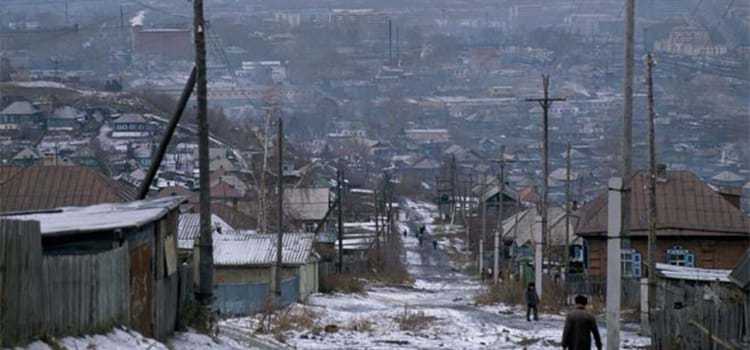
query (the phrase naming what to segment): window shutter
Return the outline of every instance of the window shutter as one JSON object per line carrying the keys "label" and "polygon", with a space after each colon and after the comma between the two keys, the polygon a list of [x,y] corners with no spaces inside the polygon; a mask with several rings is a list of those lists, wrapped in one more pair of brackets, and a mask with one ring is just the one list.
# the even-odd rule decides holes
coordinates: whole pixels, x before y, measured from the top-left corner
{"label": "window shutter", "polygon": [[687,254],[686,257],[686,266],[689,267],[694,267],[694,255],[692,254]]}
{"label": "window shutter", "polygon": [[640,253],[634,253],[633,256],[633,265],[632,263],[633,271],[633,276],[636,277],[641,277],[641,257]]}

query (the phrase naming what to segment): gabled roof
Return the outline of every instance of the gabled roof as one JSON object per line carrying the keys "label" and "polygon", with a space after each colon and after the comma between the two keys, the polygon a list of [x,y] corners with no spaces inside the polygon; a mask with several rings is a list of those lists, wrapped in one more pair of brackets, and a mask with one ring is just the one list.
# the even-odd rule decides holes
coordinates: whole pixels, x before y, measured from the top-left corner
{"label": "gabled roof", "polygon": [[30,147],[25,147],[15,155],[11,158],[14,160],[35,159],[40,159],[43,157],[36,150]]}
{"label": "gabled roof", "polygon": [[[194,240],[200,236],[200,214],[196,213],[184,213],[179,215],[178,222],[178,247],[181,249],[192,249]],[[218,227],[223,234],[228,234],[234,229],[220,218],[214,214],[211,215],[212,230],[214,233]]]}
{"label": "gabled roof", "polygon": [[[550,179],[558,181],[563,181],[563,182],[567,180],[567,169],[565,168],[558,168],[549,174]],[[578,173],[574,171],[570,170],[570,180],[572,181],[576,181],[578,177]]]}
{"label": "gabled roof", "polygon": [[110,203],[79,207],[64,207],[54,211],[23,215],[8,216],[7,219],[30,220],[39,221],[42,235],[49,235],[56,236],[95,232],[108,231],[116,229],[139,228],[147,224],[162,218],[171,210],[175,209],[184,201],[184,197],[170,197],[137,201],[125,203]]}
{"label": "gabled roof", "polygon": [[39,110],[35,107],[29,102],[25,101],[16,101],[11,104],[0,112],[0,115],[33,115],[39,113]]}
{"label": "gabled roof", "polygon": [[[738,236],[747,237],[750,233],[750,225],[740,210],[693,174],[687,171],[671,171],[667,173],[666,181],[657,181],[657,235],[670,236]],[[631,235],[646,235],[648,226],[647,194],[648,172],[640,171],[631,178]],[[583,236],[602,235],[607,231],[607,193],[604,192],[580,209],[581,219],[576,233]]]}
{"label": "gabled roof", "polygon": [[723,171],[718,174],[712,177],[711,179],[712,181],[721,182],[742,182],[746,179],[741,176],[729,171]]}
{"label": "gabled roof", "polygon": [[14,172],[0,172],[0,176],[9,176],[0,179],[0,199],[0,212],[11,212],[47,209],[68,206],[82,206],[102,203],[123,202],[134,198],[135,189],[109,178],[103,174],[92,168],[83,166],[30,166]]}
{"label": "gabled roof", "polygon": [[[520,246],[534,242],[535,238],[534,232],[541,232],[541,223],[536,221],[537,217],[537,211],[536,207],[530,207],[503,220],[503,233],[502,237],[505,239],[514,239],[515,244]],[[554,207],[550,207],[547,213],[550,237],[553,245],[563,245],[565,242],[565,212],[564,208]],[[569,236],[569,241],[571,245],[576,238],[574,229],[576,220],[572,213],[570,219],[570,224],[568,232]]]}
{"label": "gabled roof", "polygon": [[118,123],[145,123],[147,122],[145,118],[141,115],[137,113],[125,113],[113,122]]}
{"label": "gabled roof", "polygon": [[52,118],[59,119],[78,119],[84,115],[78,110],[72,107],[68,106],[63,106],[65,107],[56,108],[52,114]]}
{"label": "gabled roof", "polygon": [[[214,242],[214,264],[222,266],[269,266],[276,263],[277,239],[277,234],[258,234],[246,236],[241,240],[222,240]],[[304,233],[284,233],[282,241],[282,264],[287,265],[301,265],[305,264],[314,252],[312,248],[314,238],[312,234]]]}
{"label": "gabled roof", "polygon": [[737,264],[728,277],[736,284],[741,288],[746,289],[750,288],[750,249],[748,249],[739,260]]}
{"label": "gabled roof", "polygon": [[414,164],[410,167],[414,169],[427,170],[432,170],[440,168],[440,164],[438,162],[426,157],[414,162]]}

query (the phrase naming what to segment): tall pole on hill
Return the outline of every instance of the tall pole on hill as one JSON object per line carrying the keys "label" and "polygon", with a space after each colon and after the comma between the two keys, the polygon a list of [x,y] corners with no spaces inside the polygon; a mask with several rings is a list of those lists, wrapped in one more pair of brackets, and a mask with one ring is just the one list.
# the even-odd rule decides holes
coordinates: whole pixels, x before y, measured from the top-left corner
{"label": "tall pole on hill", "polygon": [[622,145],[622,169],[621,176],[623,183],[622,203],[621,207],[622,213],[622,240],[624,248],[630,248],[630,242],[628,238],[630,229],[630,208],[632,164],[632,126],[633,104],[634,37],[634,20],[635,0],[626,0],[625,27],[625,42],[623,96],[624,100],[623,107],[623,134]]}
{"label": "tall pole on hill", "polygon": [[[656,226],[657,222],[656,191],[657,176],[656,171],[655,129],[654,124],[655,115],[654,108],[653,81],[653,68],[654,62],[649,52],[646,59],[647,72],[646,79],[647,88],[648,110],[649,165],[649,207],[648,256],[648,324],[650,329],[653,318],[653,310],[655,305],[656,283]],[[652,330],[652,344],[655,344]]]}
{"label": "tall pole on hill", "polygon": [[[543,110],[543,134],[542,151],[543,155],[542,174],[543,179],[542,184],[542,198],[540,202],[541,216],[541,246],[544,250],[544,245],[549,243],[548,220],[547,212],[548,194],[549,161],[548,142],[548,111],[554,101],[564,101],[567,99],[561,98],[549,98],[549,75],[542,75],[543,91],[544,95],[543,98],[527,98],[526,101],[531,102],[538,102]],[[542,293],[541,284],[541,276],[543,271],[543,267],[536,263],[535,269],[537,270],[535,283],[540,297]]]}
{"label": "tall pole on hill", "polygon": [[213,248],[211,226],[210,191],[209,156],[209,134],[207,98],[206,60],[205,37],[205,26],[202,0],[194,0],[194,38],[195,44],[197,113],[198,125],[199,163],[200,209],[199,268],[199,276],[198,301],[204,305],[210,305],[213,297]]}
{"label": "tall pole on hill", "polygon": [[278,172],[277,179],[278,204],[277,231],[277,253],[275,279],[275,293],[278,299],[282,294],[281,284],[282,276],[282,268],[283,258],[282,254],[283,236],[283,232],[284,228],[283,223],[283,198],[284,194],[283,187],[283,119],[279,118],[278,123],[278,127],[277,146],[278,150],[277,171]]}
{"label": "tall pole on hill", "polygon": [[344,231],[343,224],[343,212],[342,183],[344,178],[343,171],[341,168],[341,164],[339,162],[339,169],[337,169],[337,195],[339,203],[338,212],[338,258],[337,269],[339,273],[343,272],[343,235]]}
{"label": "tall pole on hill", "polygon": [[563,267],[563,278],[567,278],[568,267],[569,261],[570,239],[570,226],[571,204],[571,191],[570,187],[571,177],[571,146],[568,142],[566,153],[566,193],[565,216],[565,246],[564,251],[562,269]]}

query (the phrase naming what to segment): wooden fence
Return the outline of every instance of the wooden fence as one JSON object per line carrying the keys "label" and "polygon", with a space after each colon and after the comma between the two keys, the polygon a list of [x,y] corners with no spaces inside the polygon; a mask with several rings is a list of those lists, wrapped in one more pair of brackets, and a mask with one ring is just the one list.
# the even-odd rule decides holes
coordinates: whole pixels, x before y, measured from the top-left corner
{"label": "wooden fence", "polygon": [[661,280],[658,285],[656,300],[657,308],[651,328],[656,336],[654,349],[661,350],[681,349],[685,350],[716,349],[737,350],[750,348],[750,292],[744,291],[729,283],[692,283]]}
{"label": "wooden fence", "polygon": [[[606,299],[606,278],[589,276],[582,274],[570,274],[566,276],[566,292],[568,296],[578,295],[579,294],[604,300]],[[622,306],[626,308],[640,309],[640,280],[633,278],[624,278],[621,287],[622,288],[621,301]]]}
{"label": "wooden fence", "polygon": [[43,320],[39,315],[44,315],[42,279],[42,252],[39,222],[8,220],[0,220],[0,346],[6,347],[30,341],[41,332],[44,325]]}
{"label": "wooden fence", "polygon": [[44,256],[42,282],[45,330],[50,334],[80,334],[107,330],[116,325],[127,324],[129,305],[129,285],[128,254],[127,245],[97,254],[56,256]]}

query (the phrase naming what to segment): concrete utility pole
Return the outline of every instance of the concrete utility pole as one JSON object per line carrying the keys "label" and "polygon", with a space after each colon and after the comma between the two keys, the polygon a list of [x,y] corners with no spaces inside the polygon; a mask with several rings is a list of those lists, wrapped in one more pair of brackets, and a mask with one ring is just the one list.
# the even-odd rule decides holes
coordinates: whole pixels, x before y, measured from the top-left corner
{"label": "concrete utility pole", "polygon": [[[542,174],[543,180],[542,197],[540,205],[541,212],[542,247],[549,240],[547,207],[548,199],[549,156],[548,143],[548,111],[554,101],[564,101],[567,99],[561,98],[549,98],[549,75],[542,75],[543,90],[544,98],[527,98],[526,101],[531,102],[538,102],[543,110],[543,140],[542,149],[543,157]],[[541,279],[535,282],[541,296]],[[543,266],[539,266],[536,268],[543,268]]]}
{"label": "concrete utility pole", "polygon": [[630,242],[628,238],[630,227],[630,209],[631,205],[630,200],[631,188],[630,188],[632,169],[632,125],[633,103],[633,75],[634,53],[634,4],[635,0],[626,0],[625,27],[625,32],[624,81],[623,88],[624,102],[622,152],[622,158],[623,164],[621,176],[623,182],[622,209],[622,236],[624,248],[630,248]]}
{"label": "concrete utility pole", "polygon": [[[653,318],[655,302],[656,286],[656,231],[657,219],[656,196],[657,172],[656,167],[655,132],[654,121],[655,117],[654,106],[653,83],[653,77],[652,73],[654,62],[649,52],[646,59],[647,72],[646,76],[648,107],[649,167],[649,191],[648,195],[649,221],[648,244],[648,316],[646,324],[650,327]],[[652,344],[655,344],[652,331]]]}
{"label": "concrete utility pole", "polygon": [[571,195],[570,185],[571,179],[571,147],[570,143],[567,144],[566,161],[566,194],[565,217],[565,243],[564,258],[562,266],[563,270],[563,279],[566,279],[568,270],[569,260],[569,251],[570,243],[569,239],[570,235]]}
{"label": "concrete utility pole", "polygon": [[620,349],[620,326],[621,280],[621,251],[622,217],[621,215],[622,197],[624,193],[624,181],[619,178],[611,178],[609,181],[608,208],[607,257],[607,283],[606,287],[607,295],[606,301],[607,313],[607,350],[616,350]]}
{"label": "concrete utility pole", "polygon": [[344,177],[342,168],[340,163],[337,172],[337,195],[339,203],[338,218],[338,260],[337,269],[339,273],[343,272],[343,235],[344,231],[343,224],[343,208],[344,204],[342,199],[342,184]]}
{"label": "concrete utility pole", "polygon": [[277,181],[278,203],[278,215],[277,254],[275,278],[275,295],[280,298],[282,294],[281,284],[282,276],[282,266],[283,260],[282,251],[284,226],[283,225],[283,196],[284,192],[283,183],[283,140],[284,136],[283,131],[283,119],[279,118],[278,123],[278,134],[277,138],[278,158],[278,172]]}
{"label": "concrete utility pole", "polygon": [[196,85],[199,156],[199,179],[200,193],[199,197],[200,205],[199,209],[200,221],[199,254],[199,286],[197,296],[200,303],[205,306],[212,304],[213,292],[213,250],[211,220],[210,195],[209,150],[209,130],[208,119],[206,65],[205,32],[205,25],[203,13],[203,0],[194,0],[194,34],[196,69]]}

